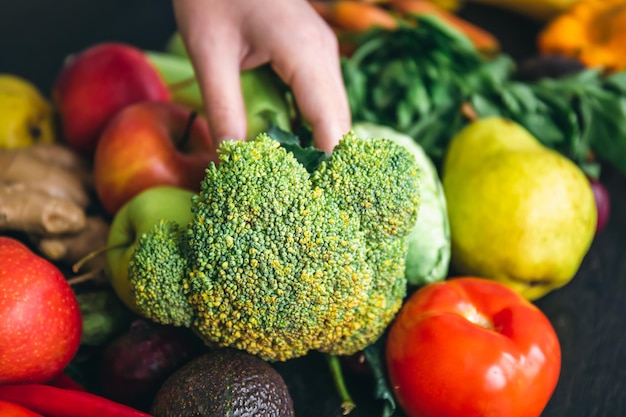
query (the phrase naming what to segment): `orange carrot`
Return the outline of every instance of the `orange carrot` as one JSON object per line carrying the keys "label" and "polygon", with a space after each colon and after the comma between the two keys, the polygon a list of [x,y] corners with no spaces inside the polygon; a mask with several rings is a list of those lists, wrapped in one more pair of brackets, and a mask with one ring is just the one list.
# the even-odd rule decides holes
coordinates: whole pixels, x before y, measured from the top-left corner
{"label": "orange carrot", "polygon": [[426,0],[389,0],[391,9],[403,16],[416,16],[428,14],[433,15],[441,19],[448,24],[465,35],[475,46],[479,50],[486,53],[492,53],[498,51],[500,47],[498,39],[492,34],[486,30]]}
{"label": "orange carrot", "polygon": [[366,2],[354,0],[340,0],[330,1],[314,0],[309,2],[324,20],[332,26],[346,32],[359,33],[378,27],[389,30],[397,29],[398,23],[395,17],[388,11],[371,2]]}

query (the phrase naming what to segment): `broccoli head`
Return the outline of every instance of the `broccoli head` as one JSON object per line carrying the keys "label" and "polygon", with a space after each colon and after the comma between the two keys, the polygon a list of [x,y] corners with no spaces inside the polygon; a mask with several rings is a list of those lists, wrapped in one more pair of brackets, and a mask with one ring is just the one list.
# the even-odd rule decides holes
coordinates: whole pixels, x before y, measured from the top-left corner
{"label": "broccoli head", "polygon": [[209,166],[200,191],[191,201],[192,220],[186,226],[163,222],[141,237],[129,266],[129,278],[138,307],[146,316],[160,323],[190,326],[208,345],[239,348],[268,360],[288,360],[314,350],[335,354],[351,354],[374,342],[383,332],[400,307],[406,290],[404,272],[407,240],[416,219],[419,202],[419,173],[414,157],[402,147],[386,139],[361,139],[352,134],[344,136],[331,155],[311,172],[275,140],[262,133],[252,141],[224,141],[219,148],[220,164]]}

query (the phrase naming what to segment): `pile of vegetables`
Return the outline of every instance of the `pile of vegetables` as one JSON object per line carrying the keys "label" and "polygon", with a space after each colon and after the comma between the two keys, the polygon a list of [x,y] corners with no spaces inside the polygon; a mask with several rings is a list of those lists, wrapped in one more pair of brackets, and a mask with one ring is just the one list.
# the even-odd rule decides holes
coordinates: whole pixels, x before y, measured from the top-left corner
{"label": "pile of vegetables", "polygon": [[[394,379],[403,379],[414,364],[407,347],[415,341],[409,312],[419,312],[421,321],[436,315],[420,297],[443,294],[438,302],[484,329],[506,322],[494,312],[493,292],[530,314],[543,333],[549,378],[534,376],[543,389],[539,402],[547,402],[558,377],[560,354],[557,339],[541,312],[519,296],[480,281],[447,283],[451,253],[446,201],[439,175],[449,143],[458,131],[477,118],[499,116],[516,121],[547,146],[572,159],[592,180],[598,201],[608,201],[608,195],[599,180],[601,163],[608,163],[626,174],[626,74],[617,61],[596,61],[559,44],[555,30],[569,24],[588,2],[555,21],[541,36],[542,52],[564,54],[585,64],[558,76],[523,78],[520,65],[502,51],[495,36],[427,2],[392,0],[373,10],[370,3],[313,1],[313,6],[336,29],[342,49],[341,63],[354,125],[331,156],[313,148],[306,122],[298,119],[290,95],[267,66],[241,74],[251,130],[267,131],[244,141],[226,141],[219,147],[219,163],[209,165],[200,190],[176,206],[184,221],[174,221],[165,215],[124,245],[128,259],[120,276],[96,249],[106,248],[114,216],[102,216],[93,192],[91,167],[84,157],[59,144],[38,144],[19,149],[0,149],[0,233],[20,235],[42,256],[76,274],[88,262],[90,272],[108,275],[94,283],[71,278],[84,320],[81,350],[65,372],[83,384],[60,387],[53,384],[0,385],[0,411],[5,401],[47,416],[99,415],[146,417],[159,388],[176,385],[175,372],[205,352],[239,350],[280,370],[280,363],[321,353],[328,364],[345,414],[355,407],[342,375],[341,357],[364,356],[384,417],[396,416],[413,408],[389,381],[386,367],[397,358]],[[171,85],[173,101],[203,111],[199,88],[179,37],[175,34],[166,52],[146,51],[146,55]],[[171,392],[161,391],[158,413],[176,412]],[[117,297],[108,284],[122,276],[124,297]],[[599,208],[598,231],[606,225],[609,204]],[[368,24],[353,19],[355,10],[368,9]],[[393,323],[393,340],[403,340],[389,349],[385,344]],[[524,327],[525,342],[532,343],[531,331]],[[429,352],[428,369],[439,355]],[[414,293],[410,310],[402,310]],[[467,385],[468,396],[479,383]],[[466,397],[448,404],[467,403]],[[282,386],[280,378],[272,374],[273,381]]]}

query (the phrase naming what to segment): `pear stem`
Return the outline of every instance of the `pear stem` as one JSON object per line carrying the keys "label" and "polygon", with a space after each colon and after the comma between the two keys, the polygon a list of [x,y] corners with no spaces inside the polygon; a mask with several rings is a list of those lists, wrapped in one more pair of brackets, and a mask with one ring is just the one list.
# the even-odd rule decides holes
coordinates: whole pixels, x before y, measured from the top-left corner
{"label": "pear stem", "polygon": [[468,102],[464,102],[461,106],[461,113],[464,117],[470,121],[474,121],[478,119],[479,119],[479,117],[476,111],[473,106],[469,103]]}

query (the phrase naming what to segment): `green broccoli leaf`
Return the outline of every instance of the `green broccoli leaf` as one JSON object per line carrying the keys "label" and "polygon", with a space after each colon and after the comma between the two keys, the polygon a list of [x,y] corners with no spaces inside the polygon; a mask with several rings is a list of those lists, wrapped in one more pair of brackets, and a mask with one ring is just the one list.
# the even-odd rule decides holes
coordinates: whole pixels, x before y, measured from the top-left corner
{"label": "green broccoli leaf", "polygon": [[279,142],[282,147],[293,154],[296,159],[303,165],[308,172],[314,172],[320,164],[328,159],[329,154],[310,145],[304,145],[311,142],[311,133],[307,130],[301,127],[301,137],[295,134],[285,130],[274,124],[272,124],[267,132],[268,136]]}

